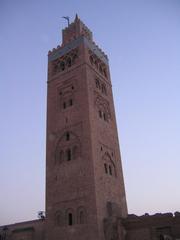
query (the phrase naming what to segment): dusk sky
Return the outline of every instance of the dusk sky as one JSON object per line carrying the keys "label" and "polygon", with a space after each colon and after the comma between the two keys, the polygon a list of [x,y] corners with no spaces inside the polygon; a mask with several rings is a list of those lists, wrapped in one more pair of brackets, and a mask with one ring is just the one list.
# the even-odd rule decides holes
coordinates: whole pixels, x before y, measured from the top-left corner
{"label": "dusk sky", "polygon": [[109,58],[120,145],[124,175],[128,208],[129,213],[140,215],[145,213],[168,212],[180,211],[180,0],[117,0],[111,1],[93,0],[89,1],[77,0],[0,0],[0,131],[1,135],[0,140],[0,225],[35,219],[37,218],[37,211],[45,209],[45,165],[46,121],[46,92],[47,70],[47,52],[61,43],[61,31],[67,24],[61,16],[69,16],[73,22],[76,12],[81,19],[93,32],[94,40]]}

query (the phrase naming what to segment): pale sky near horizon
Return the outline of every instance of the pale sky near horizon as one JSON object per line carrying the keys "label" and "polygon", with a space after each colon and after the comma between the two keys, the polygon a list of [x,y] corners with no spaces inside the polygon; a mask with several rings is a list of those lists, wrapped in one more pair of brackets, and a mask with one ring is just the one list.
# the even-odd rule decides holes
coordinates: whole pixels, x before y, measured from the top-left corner
{"label": "pale sky near horizon", "polygon": [[180,0],[119,0],[111,1],[93,0],[89,1],[75,0],[60,1],[56,0],[14,0],[0,0],[0,130],[1,134],[0,141],[0,225],[35,219],[39,210],[45,210],[45,152],[46,130],[46,91],[47,69],[47,52],[61,43],[61,30],[66,26],[66,22],[60,17],[69,15],[72,22],[77,12],[81,19],[93,32],[94,40],[109,57],[120,145],[124,174],[127,201],[129,213],[140,215],[145,213],[168,212],[180,211],[180,73]]}

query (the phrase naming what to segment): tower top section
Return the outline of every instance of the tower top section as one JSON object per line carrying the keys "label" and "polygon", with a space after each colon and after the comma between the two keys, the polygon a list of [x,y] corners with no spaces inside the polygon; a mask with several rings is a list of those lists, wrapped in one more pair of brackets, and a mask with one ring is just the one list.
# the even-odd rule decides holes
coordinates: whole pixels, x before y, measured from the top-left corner
{"label": "tower top section", "polygon": [[69,18],[67,17],[63,17],[68,20],[68,26],[64,29],[62,31],[62,44],[57,46],[57,48],[53,48],[52,50],[48,52],[48,61],[50,62],[55,60],[63,56],[72,50],[76,48],[81,45],[85,46],[90,52],[91,56],[92,54],[96,60],[94,60],[97,65],[97,61],[101,61],[105,64],[108,65],[108,58],[106,54],[100,49],[98,45],[97,46],[93,40],[93,36],[92,33],[89,29],[79,18],[77,14],[73,22],[69,24]]}
{"label": "tower top section", "polygon": [[70,24],[69,25],[69,26],[62,30],[62,45],[64,45],[81,36],[83,36],[87,38],[88,40],[92,41],[93,39],[92,33],[88,28],[79,18],[77,14],[76,13],[75,21]]}

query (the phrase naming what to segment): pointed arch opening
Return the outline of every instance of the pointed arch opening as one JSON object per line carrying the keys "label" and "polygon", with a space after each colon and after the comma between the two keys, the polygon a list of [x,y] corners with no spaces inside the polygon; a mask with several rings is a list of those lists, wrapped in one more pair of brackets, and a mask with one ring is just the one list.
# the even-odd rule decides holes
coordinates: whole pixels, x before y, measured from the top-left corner
{"label": "pointed arch opening", "polygon": [[77,210],[77,223],[80,224],[86,224],[87,222],[87,216],[86,209],[85,208],[81,206],[81,208],[80,206]]}

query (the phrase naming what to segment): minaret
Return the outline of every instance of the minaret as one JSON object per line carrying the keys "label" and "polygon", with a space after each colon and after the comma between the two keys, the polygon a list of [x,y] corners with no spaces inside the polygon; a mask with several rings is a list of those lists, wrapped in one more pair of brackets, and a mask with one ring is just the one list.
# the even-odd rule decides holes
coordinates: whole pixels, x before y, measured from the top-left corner
{"label": "minaret", "polygon": [[125,192],[120,154],[117,131],[110,75],[107,55],[94,43],[92,33],[76,15],[75,21],[62,31],[62,44],[48,53],[48,82],[47,105],[47,141],[46,174],[46,214],[47,218],[46,235],[46,240],[105,240],[103,220],[113,214],[124,218],[127,214],[127,210]]}

